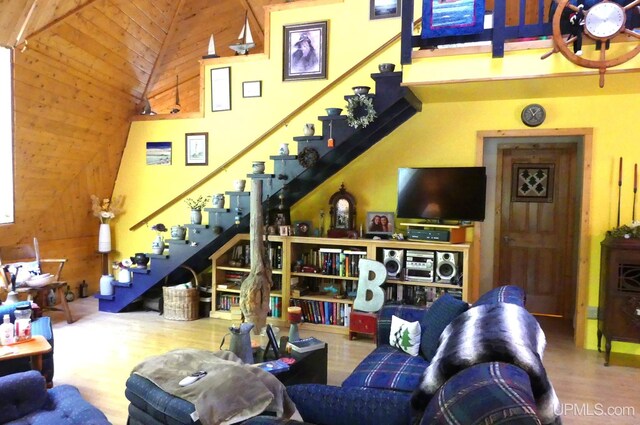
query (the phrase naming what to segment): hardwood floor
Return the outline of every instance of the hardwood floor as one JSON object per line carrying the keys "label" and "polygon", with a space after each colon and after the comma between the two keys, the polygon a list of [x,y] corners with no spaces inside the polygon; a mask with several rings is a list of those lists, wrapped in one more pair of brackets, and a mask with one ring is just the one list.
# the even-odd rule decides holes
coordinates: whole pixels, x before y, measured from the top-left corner
{"label": "hardwood floor", "polygon": [[[74,301],[70,305],[76,323],[67,324],[62,313],[53,312],[55,343],[55,368],[54,385],[70,384],[78,387],[85,398],[104,412],[114,425],[126,425],[128,400],[124,397],[125,382],[132,368],[148,356],[159,354],[175,348],[188,347],[218,350],[223,336],[228,330],[229,322],[207,319],[185,322],[166,320],[156,312],[104,313],[98,311],[97,300],[91,297]],[[540,319],[547,334],[548,343],[544,361],[550,378],[564,407],[563,424],[640,424],[640,398],[636,395],[640,389],[640,358],[630,359],[635,367],[619,366],[603,367],[603,355],[594,351],[575,349],[571,341],[571,329],[562,323]],[[348,340],[347,336],[316,332],[312,334],[329,343],[329,384],[339,385],[365,356],[373,350],[374,344],[368,339]],[[609,409],[625,415],[605,417],[599,413]],[[300,331],[302,337],[311,336],[302,324]],[[612,364],[620,363],[620,356],[612,355]]]}

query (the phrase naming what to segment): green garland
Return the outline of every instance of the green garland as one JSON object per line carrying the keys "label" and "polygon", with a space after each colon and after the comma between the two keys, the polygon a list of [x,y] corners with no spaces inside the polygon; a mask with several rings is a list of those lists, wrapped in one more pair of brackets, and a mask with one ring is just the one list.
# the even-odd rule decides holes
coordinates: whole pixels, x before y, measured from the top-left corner
{"label": "green garland", "polygon": [[624,238],[628,239],[631,238],[635,239],[640,238],[640,226],[620,225],[622,226],[614,228],[606,232],[607,236],[618,238]]}
{"label": "green garland", "polygon": [[354,128],[364,128],[373,122],[377,115],[373,105],[373,99],[365,95],[359,94],[348,99],[347,110],[347,121],[348,125]]}

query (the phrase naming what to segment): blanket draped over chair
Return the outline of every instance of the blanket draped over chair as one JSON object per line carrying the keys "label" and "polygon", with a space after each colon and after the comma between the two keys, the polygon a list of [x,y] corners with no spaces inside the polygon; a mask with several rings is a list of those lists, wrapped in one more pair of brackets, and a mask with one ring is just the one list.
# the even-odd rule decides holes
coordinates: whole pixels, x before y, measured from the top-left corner
{"label": "blanket draped over chair", "polygon": [[458,372],[476,364],[495,361],[514,364],[527,372],[531,380],[532,390],[538,409],[538,415],[543,424],[554,424],[557,419],[557,414],[560,410],[559,401],[542,364],[543,353],[546,343],[545,335],[534,317],[524,308],[514,304],[500,303],[498,304],[477,306],[460,315],[446,327],[440,338],[440,344],[432,362],[425,371],[418,389],[412,400],[416,408],[424,409],[424,400],[428,400],[447,380]]}
{"label": "blanket draped over chair", "polygon": [[[296,411],[295,405],[290,399],[283,384],[273,375],[257,367],[245,364],[234,354],[228,351],[213,352],[194,349],[177,349],[158,356],[151,357],[135,367],[132,372],[149,380],[169,394],[182,398],[194,404],[196,415],[191,414],[194,421],[198,419],[205,425],[212,425],[234,423],[258,415],[264,411],[275,412],[278,417],[290,418]],[[183,378],[199,370],[207,371],[207,375],[193,384],[183,387],[177,385]]]}

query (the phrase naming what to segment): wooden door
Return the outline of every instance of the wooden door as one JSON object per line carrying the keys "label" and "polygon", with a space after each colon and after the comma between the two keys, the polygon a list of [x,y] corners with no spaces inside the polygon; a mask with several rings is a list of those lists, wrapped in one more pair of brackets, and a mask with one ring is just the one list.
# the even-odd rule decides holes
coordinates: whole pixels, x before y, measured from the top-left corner
{"label": "wooden door", "polygon": [[544,144],[502,145],[498,147],[498,158],[496,198],[496,228],[494,272],[496,285],[513,284],[523,287],[527,296],[527,309],[534,313],[572,318],[575,301],[576,251],[575,230],[577,201],[576,144],[564,143],[560,144]]}

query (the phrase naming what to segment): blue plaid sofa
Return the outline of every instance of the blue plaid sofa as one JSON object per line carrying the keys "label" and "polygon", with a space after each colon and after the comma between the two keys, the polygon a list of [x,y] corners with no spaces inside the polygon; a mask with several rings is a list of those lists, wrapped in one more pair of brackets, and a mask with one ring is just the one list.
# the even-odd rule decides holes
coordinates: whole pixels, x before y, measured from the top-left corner
{"label": "blue plaid sofa", "polygon": [[[514,365],[500,362],[486,362],[465,369],[454,375],[433,395],[424,411],[415,411],[411,405],[411,397],[437,348],[440,335],[449,322],[467,309],[468,305],[450,297],[441,298],[429,308],[403,305],[385,305],[379,313],[376,349],[362,361],[340,387],[312,384],[289,386],[287,390],[305,422],[317,425],[411,425],[491,423],[527,425],[541,423],[537,415],[530,378],[526,372]],[[420,356],[413,357],[389,345],[391,319],[394,315],[411,322],[420,321],[422,332]],[[479,305],[506,302],[524,306],[525,296],[521,288],[509,285],[493,289],[482,296],[471,308]],[[287,424],[292,421],[279,421],[274,418],[256,417],[244,423],[248,425]]]}

